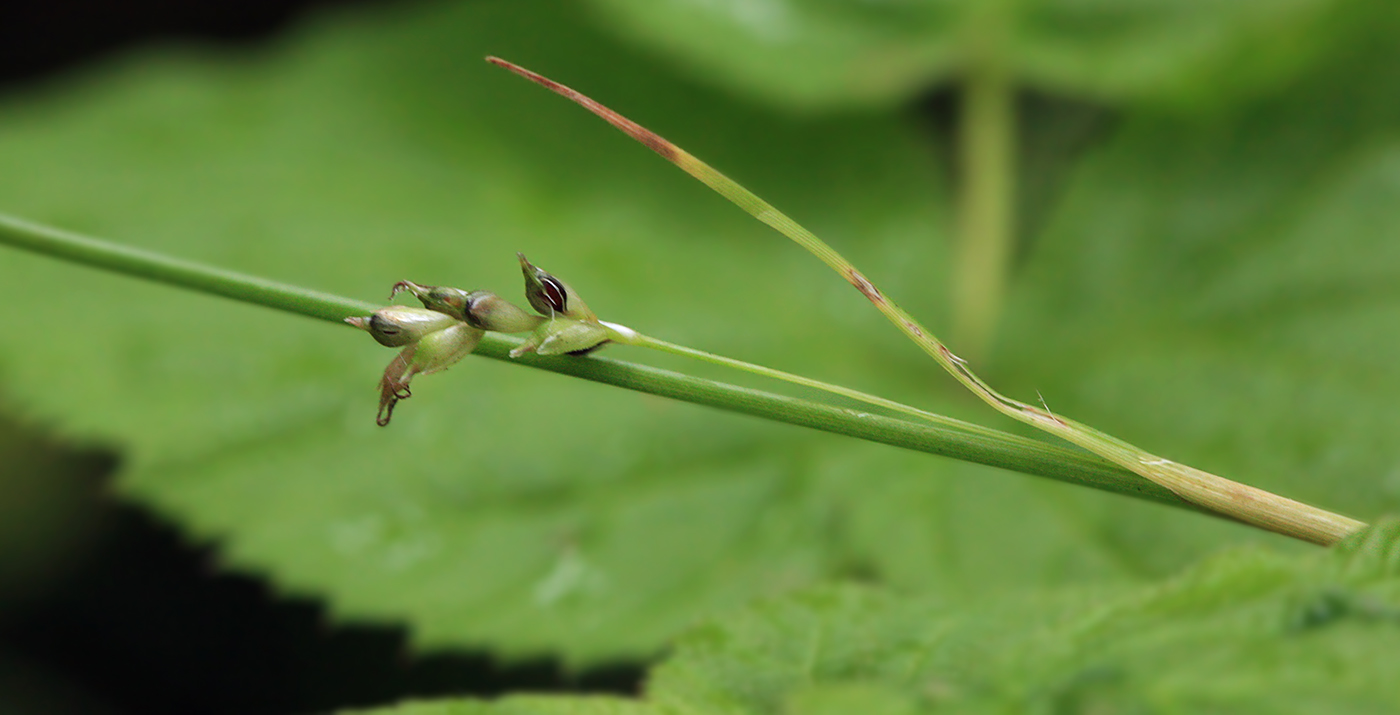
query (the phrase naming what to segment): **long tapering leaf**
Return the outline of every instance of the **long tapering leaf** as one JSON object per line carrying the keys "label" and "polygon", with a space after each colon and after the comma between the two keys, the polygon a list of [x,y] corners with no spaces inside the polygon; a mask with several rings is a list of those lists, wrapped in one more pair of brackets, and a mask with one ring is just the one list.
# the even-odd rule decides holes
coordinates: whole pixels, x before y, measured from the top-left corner
{"label": "long tapering leaf", "polygon": [[507,69],[576,102],[668,160],[760,220],[799,244],[847,280],[900,330],[970,391],[1000,412],[1080,446],[1167,489],[1188,502],[1210,511],[1274,532],[1327,546],[1364,527],[1365,523],[1214,475],[1158,456],[1091,427],[997,392],[971,370],[967,362],[952,352],[935,335],[887,297],[847,259],[801,225],[752,192],[669,141],[573,89],[499,58],[487,57],[487,61]]}

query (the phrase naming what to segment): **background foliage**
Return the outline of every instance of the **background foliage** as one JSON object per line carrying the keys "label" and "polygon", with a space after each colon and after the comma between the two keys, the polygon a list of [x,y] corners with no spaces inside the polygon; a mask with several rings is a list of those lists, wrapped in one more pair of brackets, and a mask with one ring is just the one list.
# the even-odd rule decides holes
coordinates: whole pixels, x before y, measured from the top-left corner
{"label": "background foliage", "polygon": [[[1400,505],[1400,468],[1394,454],[1400,283],[1400,135],[1395,12],[1383,3],[1240,3],[1220,16],[1182,3],[1002,3],[980,16],[957,3],[597,1],[580,5],[542,2],[429,3],[319,15],[255,52],[161,45],[8,97],[0,107],[0,209],[28,218],[331,292],[375,300],[400,278],[517,293],[514,250],[568,279],[602,316],[668,339],[992,422],[842,285],[795,248],[582,112],[479,61],[496,53],[586,91],[719,167],[828,238],[912,312],[944,323],[951,197],[948,126],[935,121],[963,64],[995,58],[1046,99],[1025,102],[1022,183],[1041,204],[1023,228],[1011,308],[989,367],[995,383],[1175,459],[1370,520]],[[5,252],[0,280],[20,302],[0,345],[0,377],[11,412],[77,442],[109,445],[120,454],[119,492],[175,522],[195,542],[217,544],[225,567],[266,577],[278,593],[322,599],[337,621],[404,623],[417,649],[477,648],[505,660],[555,654],[574,668],[651,659],[688,627],[756,600],[806,592],[735,618],[782,621],[818,603],[839,628],[886,616],[922,629],[993,618],[965,605],[1022,594],[1013,611],[1083,619],[1224,546],[1256,542],[1283,556],[1252,556],[1307,581],[1301,546],[1202,517],[980,468],[824,437],[474,359],[422,383],[388,430],[373,427],[374,380],[389,354],[347,330]],[[877,681],[818,683],[803,693],[671,704],[683,711],[838,711],[852,701],[895,712],[931,704]],[[744,646],[700,629],[658,677],[663,691],[700,658],[740,658]],[[1255,562],[1225,559],[1182,579],[1222,572],[1221,594],[1250,592]],[[523,702],[521,712],[631,712],[637,703]],[[1042,677],[1008,665],[977,676],[1007,686]],[[21,479],[5,479],[0,505],[29,503]],[[1238,686],[1247,700],[1281,671],[1268,670]],[[1037,588],[1086,585],[1089,595],[1039,597]],[[927,649],[928,643],[885,644],[882,625],[865,647]],[[1011,657],[1036,658],[1032,645],[1003,642]],[[1139,681],[1107,679],[1137,698]],[[734,686],[721,669],[712,687]]]}

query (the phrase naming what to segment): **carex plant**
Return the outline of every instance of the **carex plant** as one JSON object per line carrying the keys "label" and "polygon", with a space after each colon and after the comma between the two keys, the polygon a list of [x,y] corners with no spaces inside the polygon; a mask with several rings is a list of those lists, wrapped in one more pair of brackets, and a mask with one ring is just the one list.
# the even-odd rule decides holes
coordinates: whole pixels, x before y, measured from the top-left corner
{"label": "carex plant", "polygon": [[392,286],[390,300],[403,291],[413,294],[424,308],[391,305],[366,316],[347,317],[344,321],[366,331],[383,346],[403,348],[388,364],[380,381],[380,400],[376,423],[387,427],[397,403],[412,396],[410,384],[415,375],[443,371],[473,351],[487,331],[506,333],[531,333],[527,342],[511,351],[512,358],[532,352],[544,355],[583,354],[602,345],[616,332],[605,327],[566,283],[530,263],[523,254],[518,254],[525,280],[527,302],[541,314],[533,315],[488,290],[467,291],[456,287],[423,285],[403,280]]}
{"label": "carex plant", "polygon": [[410,382],[417,374],[429,374],[446,369],[473,351],[486,332],[511,334],[528,333],[527,339],[508,353],[513,359],[531,353],[544,356],[588,354],[610,343],[652,348],[804,386],[919,418],[931,423],[969,433],[992,435],[992,430],[853,389],[664,341],[617,323],[600,320],[575,289],[561,279],[531,263],[523,254],[517,254],[524,280],[524,294],[529,305],[538,313],[533,315],[489,290],[471,290],[401,281],[393,286],[389,299],[407,291],[420,301],[424,308],[390,305],[368,316],[347,317],[344,321],[368,332],[381,346],[403,348],[387,367],[381,379],[378,424],[385,427],[390,421],[396,403],[411,396]]}
{"label": "carex plant", "polygon": [[[0,215],[0,242],[82,264],[331,321],[345,321],[368,332],[379,344],[400,349],[381,376],[377,422],[387,425],[398,402],[410,397],[413,377],[446,369],[473,352],[495,358],[518,358],[533,367],[936,454],[943,454],[1184,506],[1326,546],[1363,527],[1364,523],[1168,460],[1050,410],[1010,398],[995,390],[924,326],[902,309],[846,258],[775,207],[684,150],[577,91],[500,59],[489,60],[571,99],[651,149],[812,253],[836,272],[957,381],[997,411],[1075,444],[1097,457],[1006,434],[847,388],[663,341],[600,318],[566,282],[520,257],[526,299],[534,315],[489,291],[399,282],[390,294],[411,293],[424,307],[378,306],[95,239]],[[929,426],[920,425],[612,360],[573,359],[610,342],[661,350],[813,388],[918,418]],[[523,343],[487,336],[487,332],[528,334]]]}
{"label": "carex plant", "polygon": [[[1166,489],[1191,504],[1217,514],[1323,545],[1332,543],[1364,526],[1361,522],[1177,463],[1049,410],[1003,395],[988,384],[929,330],[891,300],[852,263],[804,227],[734,181],[667,140],[575,90],[494,56],[488,60],[578,103],[648,147],[815,255],[855,287],[870,303],[968,390],[999,412],[1079,446]],[[367,318],[352,318],[347,321],[369,331],[381,344],[404,348],[388,366],[381,381],[378,423],[386,426],[397,402],[410,396],[409,383],[416,374],[441,371],[472,351],[485,331],[530,332],[528,340],[510,352],[512,358],[532,352],[542,355],[585,354],[610,341],[680,354],[820,389],[950,426],[965,427],[960,423],[882,398],[655,339],[618,324],[601,321],[568,284],[519,255],[527,301],[539,314],[532,316],[492,293],[400,282],[390,295],[410,291],[423,303],[426,313],[391,306]]]}
{"label": "carex plant", "polygon": [[1195,506],[1239,521],[1320,544],[1331,544],[1363,527],[1364,523],[1249,486],[1160,456],[1080,422],[1000,393],[974,372],[967,361],[956,354],[908,312],[904,311],[856,266],[815,234],[740,184],[668,140],[572,88],[499,58],[488,57],[486,61],[509,70],[578,104],[680,168],[762,222],[799,244],[846,280],[907,337],[976,397],[1006,416],[1073,443],[1168,490]]}

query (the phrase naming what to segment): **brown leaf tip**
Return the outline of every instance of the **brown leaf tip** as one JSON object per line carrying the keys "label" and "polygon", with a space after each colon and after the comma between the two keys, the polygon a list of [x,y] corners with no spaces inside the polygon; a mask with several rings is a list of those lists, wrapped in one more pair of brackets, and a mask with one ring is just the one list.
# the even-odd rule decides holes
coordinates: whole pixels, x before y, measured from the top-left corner
{"label": "brown leaf tip", "polygon": [[573,89],[513,63],[493,56],[487,56],[486,61],[492,64],[506,69],[577,103],[670,161],[677,162],[683,154],[679,148],[660,136]]}
{"label": "brown leaf tip", "polygon": [[863,294],[871,301],[875,303],[880,303],[884,302],[884,298],[877,288],[872,284],[858,271],[852,268],[847,271],[846,278]]}
{"label": "brown leaf tip", "polygon": [[565,86],[555,82],[541,75],[510,62],[494,56],[487,56],[486,61],[492,64],[503,68],[543,86],[555,92],[566,96],[577,93]]}

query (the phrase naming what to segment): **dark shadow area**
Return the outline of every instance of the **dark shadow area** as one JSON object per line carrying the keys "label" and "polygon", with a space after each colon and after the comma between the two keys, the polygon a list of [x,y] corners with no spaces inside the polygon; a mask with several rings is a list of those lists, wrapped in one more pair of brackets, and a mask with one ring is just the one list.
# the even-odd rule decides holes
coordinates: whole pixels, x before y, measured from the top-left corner
{"label": "dark shadow area", "polygon": [[312,601],[279,598],[257,579],[217,572],[214,550],[187,548],[175,531],[134,507],[109,504],[99,545],[83,560],[87,562],[48,595],[23,609],[22,617],[0,628],[0,649],[30,667],[60,678],[87,698],[122,713],[168,714],[310,713],[449,694],[489,697],[513,691],[634,693],[640,678],[639,668],[621,668],[568,676],[553,662],[501,667],[482,654],[436,654],[419,657],[409,652],[402,629],[392,627],[338,626],[327,622],[321,607]]}
{"label": "dark shadow area", "polygon": [[150,41],[174,39],[220,42],[245,42],[261,40],[316,8],[377,3],[387,4],[387,0],[225,0],[185,2],[178,0],[51,0],[47,2],[0,2],[0,89],[9,84],[39,79],[98,60],[112,51]]}
{"label": "dark shadow area", "polygon": [[[1088,152],[1108,138],[1114,126],[1115,114],[1106,107],[1079,100],[1053,96],[1032,90],[1021,90],[1016,97],[1018,122],[1016,141],[1015,234],[1017,263],[1024,259],[1036,238],[1051,218],[1050,208],[1059,204],[1062,189],[1069,184],[1070,174]],[[924,97],[915,108],[924,126],[932,135],[946,171],[944,179],[948,187],[959,187],[961,170],[958,146],[958,116],[961,93],[952,87],[945,87]]]}

